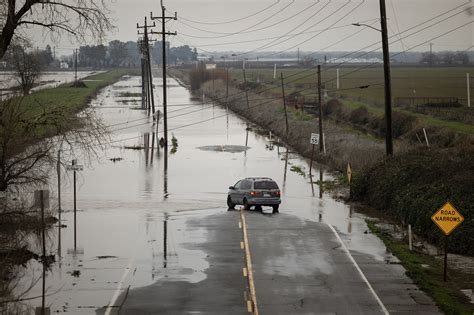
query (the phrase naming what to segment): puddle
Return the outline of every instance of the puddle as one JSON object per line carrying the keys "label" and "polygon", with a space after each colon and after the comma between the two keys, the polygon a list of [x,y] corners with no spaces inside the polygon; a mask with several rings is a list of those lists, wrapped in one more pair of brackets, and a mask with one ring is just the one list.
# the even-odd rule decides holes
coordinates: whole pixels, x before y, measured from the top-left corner
{"label": "puddle", "polygon": [[246,151],[250,149],[250,148],[246,146],[234,145],[212,145],[208,146],[203,146],[196,148],[205,151],[224,152],[234,153],[238,153]]}

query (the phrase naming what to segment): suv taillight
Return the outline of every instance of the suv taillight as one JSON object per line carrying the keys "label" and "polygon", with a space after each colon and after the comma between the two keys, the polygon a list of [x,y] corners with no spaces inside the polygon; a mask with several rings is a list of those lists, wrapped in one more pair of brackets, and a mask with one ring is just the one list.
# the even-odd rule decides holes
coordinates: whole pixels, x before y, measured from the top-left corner
{"label": "suv taillight", "polygon": [[257,196],[257,192],[253,191],[251,191],[250,194],[252,196]]}
{"label": "suv taillight", "polygon": [[275,195],[279,197],[281,195],[280,191],[276,191],[278,192],[275,192]]}

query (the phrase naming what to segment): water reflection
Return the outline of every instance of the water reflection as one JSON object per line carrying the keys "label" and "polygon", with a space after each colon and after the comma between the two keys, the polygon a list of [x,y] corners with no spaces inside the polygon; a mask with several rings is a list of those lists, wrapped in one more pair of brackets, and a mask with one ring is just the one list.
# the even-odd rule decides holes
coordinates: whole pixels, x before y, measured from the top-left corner
{"label": "water reflection", "polygon": [[167,251],[168,227],[168,215],[166,212],[164,216],[163,227],[163,267],[166,268],[167,268]]}
{"label": "water reflection", "polygon": [[320,174],[319,181],[320,185],[319,186],[319,198],[321,199],[323,196],[323,190],[324,192],[323,183],[324,179],[323,178],[324,173],[322,167],[320,167],[320,169],[319,176]]}
{"label": "water reflection", "polygon": [[324,202],[320,199],[318,202],[318,222],[323,222],[324,208]]}
{"label": "water reflection", "polygon": [[[144,151],[125,149],[120,146],[113,147],[104,154],[110,157],[119,155],[124,158],[122,163],[94,163],[93,169],[84,171],[84,179],[92,178],[79,191],[82,212],[80,218],[87,233],[80,233],[80,242],[88,251],[83,258],[73,251],[63,258],[63,270],[56,269],[48,274],[47,284],[55,291],[65,286],[64,293],[54,293],[50,303],[55,313],[68,301],[71,312],[86,312],[84,305],[103,305],[109,301],[116,284],[104,287],[99,286],[111,279],[120,280],[128,261],[133,258],[140,271],[129,276],[133,280],[132,287],[143,286],[174,273],[178,266],[185,265],[192,270],[206,268],[206,255],[187,250],[183,242],[195,241],[193,233],[187,233],[186,217],[221,212],[225,203],[223,196],[230,177],[267,175],[282,183],[282,210],[289,214],[305,219],[333,224],[340,231],[360,232],[364,223],[357,215],[352,218],[352,208],[348,216],[348,207],[330,198],[322,198],[324,174],[320,169],[319,199],[309,192],[307,178],[288,170],[288,165],[294,161],[307,167],[304,159],[295,154],[290,156],[290,151],[269,133],[269,140],[243,127],[247,124],[226,109],[215,106],[215,113],[199,111],[193,114],[170,120],[171,129],[176,127],[212,117],[217,119],[209,124],[180,129],[176,133],[180,140],[180,154],[172,155],[172,163],[168,172],[168,147],[158,135],[159,119],[153,129],[149,126],[124,130],[112,136],[125,140],[132,148],[143,143]],[[247,145],[252,142],[253,153],[243,167],[240,154],[195,150],[196,147],[219,143],[236,144],[243,142]],[[145,112],[111,108],[98,108],[99,115],[103,115],[106,123],[113,124],[145,116]],[[177,104],[186,102],[189,94],[184,88],[169,90]],[[96,101],[115,105],[112,90],[106,88]],[[72,184],[66,188],[63,201],[65,209],[72,209]],[[63,248],[72,247],[72,231],[65,229],[62,234]],[[72,211],[63,211],[63,222],[72,226]],[[75,287],[77,280],[69,276],[69,272],[75,277],[83,277],[80,290]],[[143,185],[156,193],[143,198]],[[98,255],[112,255],[117,260],[95,259]],[[31,296],[39,297],[41,293],[40,281]],[[41,266],[35,264],[36,276],[41,274]],[[38,297],[32,303],[35,307],[41,305]],[[360,246],[359,251],[367,251],[365,243]],[[277,145],[277,154],[270,150]],[[148,170],[143,172],[143,162]],[[93,276],[97,282],[88,281]],[[324,206],[331,210],[324,213]],[[62,250],[58,243],[58,254]],[[58,228],[58,242],[61,233]],[[130,86],[126,91],[134,91]]]}
{"label": "water reflection", "polygon": [[352,219],[354,208],[353,210],[354,206],[352,205],[353,204],[349,205],[349,214],[348,218],[349,217],[347,230],[348,234],[351,234],[352,232],[352,222],[351,217]]}

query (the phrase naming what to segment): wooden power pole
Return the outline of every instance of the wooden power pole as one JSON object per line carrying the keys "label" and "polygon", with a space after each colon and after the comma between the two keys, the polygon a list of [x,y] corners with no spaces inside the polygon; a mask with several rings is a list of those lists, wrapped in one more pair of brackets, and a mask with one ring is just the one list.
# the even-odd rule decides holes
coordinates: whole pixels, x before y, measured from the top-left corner
{"label": "wooden power pole", "polygon": [[162,13],[161,17],[154,17],[152,13],[150,13],[151,20],[161,20],[162,26],[162,32],[155,32],[151,31],[152,34],[162,34],[162,64],[163,86],[163,105],[164,133],[164,137],[165,147],[167,146],[168,140],[167,110],[167,75],[166,70],[167,66],[166,55],[166,35],[177,35],[177,32],[166,32],[166,20],[177,20],[177,16],[176,11],[174,16],[168,17],[165,15],[166,11],[162,0],[161,1],[161,7]]}
{"label": "wooden power pole", "polygon": [[322,153],[324,149],[323,142],[324,141],[323,134],[323,110],[322,112],[323,104],[322,86],[321,79],[321,67],[319,64],[317,68],[318,70],[318,92],[319,112],[319,144],[320,152]]}

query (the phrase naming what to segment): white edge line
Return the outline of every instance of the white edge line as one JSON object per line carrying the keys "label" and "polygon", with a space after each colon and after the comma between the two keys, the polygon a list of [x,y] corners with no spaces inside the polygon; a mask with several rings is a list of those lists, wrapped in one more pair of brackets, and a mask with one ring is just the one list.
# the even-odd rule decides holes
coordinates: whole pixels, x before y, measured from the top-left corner
{"label": "white edge line", "polygon": [[110,315],[112,309],[117,300],[122,289],[122,287],[126,277],[127,277],[131,270],[132,262],[133,264],[134,258],[130,259],[129,263],[125,269],[124,273],[110,302],[106,308],[104,315]]}
{"label": "white edge line", "polygon": [[333,226],[329,224],[327,224],[336,236],[341,244],[343,248],[355,266],[362,278],[366,283],[369,289],[370,290],[385,314],[389,315],[390,314],[381,300],[371,285],[355,260],[339,235]]}

